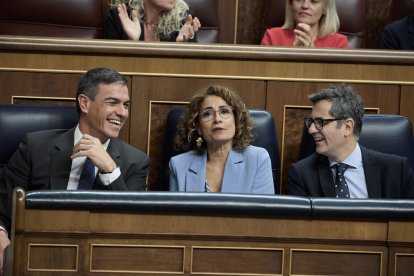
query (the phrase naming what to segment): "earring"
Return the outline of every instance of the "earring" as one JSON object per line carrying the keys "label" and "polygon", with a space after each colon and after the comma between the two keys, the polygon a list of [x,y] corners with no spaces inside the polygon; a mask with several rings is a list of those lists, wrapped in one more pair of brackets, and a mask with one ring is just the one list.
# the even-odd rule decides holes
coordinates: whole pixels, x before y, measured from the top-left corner
{"label": "earring", "polygon": [[196,139],[196,144],[198,148],[200,148],[203,142],[203,140],[201,136]]}

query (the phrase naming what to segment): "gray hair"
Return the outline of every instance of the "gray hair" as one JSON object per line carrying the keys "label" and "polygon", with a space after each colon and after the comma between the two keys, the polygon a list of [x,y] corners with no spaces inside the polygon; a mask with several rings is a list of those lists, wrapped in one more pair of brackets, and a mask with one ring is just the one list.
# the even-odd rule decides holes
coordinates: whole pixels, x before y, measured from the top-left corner
{"label": "gray hair", "polygon": [[[329,111],[330,115],[335,118],[352,118],[355,124],[353,132],[358,139],[360,135],[362,128],[362,119],[364,115],[364,107],[362,99],[352,88],[352,87],[341,84],[343,85],[333,86],[329,88],[320,90],[318,93],[310,95],[309,98],[314,105],[318,103],[319,101],[326,100],[332,103],[331,109]],[[337,127],[339,128],[343,122],[337,120]]]}

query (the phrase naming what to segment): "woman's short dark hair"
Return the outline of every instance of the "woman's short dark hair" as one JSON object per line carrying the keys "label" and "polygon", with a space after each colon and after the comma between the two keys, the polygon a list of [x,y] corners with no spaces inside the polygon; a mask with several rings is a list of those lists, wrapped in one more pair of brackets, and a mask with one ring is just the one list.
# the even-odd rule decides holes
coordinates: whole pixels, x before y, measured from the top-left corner
{"label": "woman's short dark hair", "polygon": [[201,89],[197,94],[193,96],[182,116],[178,128],[178,132],[175,138],[175,149],[181,151],[196,150],[200,155],[206,147],[206,142],[202,143],[201,147],[196,147],[196,140],[198,137],[197,127],[199,123],[199,114],[202,102],[209,96],[217,96],[223,99],[233,110],[235,125],[235,135],[233,139],[233,149],[237,151],[242,151],[249,145],[253,138],[253,125],[251,117],[242,100],[237,94],[230,89],[226,87],[218,85],[211,85],[211,86]]}

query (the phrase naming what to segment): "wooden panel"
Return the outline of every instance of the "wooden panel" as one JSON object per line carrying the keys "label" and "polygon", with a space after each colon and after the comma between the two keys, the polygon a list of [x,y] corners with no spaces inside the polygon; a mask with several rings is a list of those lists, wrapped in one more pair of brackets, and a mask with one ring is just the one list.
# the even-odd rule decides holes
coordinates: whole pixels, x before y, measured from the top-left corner
{"label": "wooden panel", "polygon": [[[237,40],[237,44],[254,44],[259,45],[261,41],[262,35],[262,23],[265,12],[266,0],[239,0],[238,11],[239,16],[238,17]],[[260,20],[256,19],[260,18]]]}
{"label": "wooden panel", "polygon": [[395,258],[397,259],[395,261],[396,267],[394,276],[410,276],[413,274],[414,268],[414,253],[412,254],[407,254],[399,253],[401,254],[396,254]]}
{"label": "wooden panel", "polygon": [[289,275],[344,275],[367,276],[371,275],[373,276],[382,275],[382,256],[381,252],[368,252],[360,251],[358,252],[334,250],[330,251],[326,250],[305,250],[293,249],[291,253],[291,266]]}
{"label": "wooden panel", "polygon": [[[237,19],[237,2],[240,0],[219,0],[219,12],[220,28],[219,39],[220,43],[236,44],[237,27],[236,25]],[[203,24],[203,22],[200,23]]]}
{"label": "wooden panel", "polygon": [[149,131],[149,135],[148,139],[149,143],[148,148],[148,153],[150,157],[151,155],[150,172],[151,172],[148,177],[148,186],[150,190],[168,190],[168,187],[163,187],[161,182],[160,177],[163,172],[161,172],[161,164],[163,156],[162,155],[164,151],[166,128],[166,121],[168,114],[173,108],[180,107],[185,107],[187,104],[183,102],[161,102],[153,101],[155,102],[150,102],[150,106],[149,110],[150,114]]}
{"label": "wooden panel", "polygon": [[120,216],[116,213],[98,213],[91,213],[89,224],[91,232],[124,233],[157,235],[162,234],[167,234],[184,233],[188,235],[227,236],[231,236],[246,237],[258,235],[263,238],[268,238],[281,237],[293,239],[307,238],[312,237],[312,239],[345,239],[365,241],[374,240],[385,240],[387,237],[387,223],[377,222],[340,221],[326,220],[306,220],[294,219],[287,221],[283,218],[276,217],[269,220],[254,217],[236,216],[231,217],[227,216],[208,216],[204,217],[195,215],[171,214],[150,214],[146,213],[138,214],[124,214]]}
{"label": "wooden panel", "polygon": [[192,272],[197,273],[215,274],[224,275],[229,274],[233,275],[242,273],[244,275],[281,275],[283,270],[282,266],[283,262],[283,250],[266,248],[242,248],[198,247],[193,247],[192,254]]}
{"label": "wooden panel", "polygon": [[19,223],[16,222],[16,231],[21,231],[21,229],[24,229],[36,232],[40,232],[53,229],[55,231],[70,232],[75,230],[79,232],[87,232],[89,227],[88,223],[89,217],[89,211],[84,211],[74,212],[67,210],[49,210],[43,211],[36,209],[31,209],[26,212],[25,221],[19,221]]}
{"label": "wooden panel", "polygon": [[393,221],[395,222],[391,222],[390,221],[388,237],[389,235],[389,240],[396,242],[401,241],[406,241],[413,242],[414,244],[414,224],[413,222]]}
{"label": "wooden panel", "polygon": [[29,244],[28,261],[28,271],[52,271],[56,272],[58,271],[62,272],[67,271],[77,271],[78,257],[78,245],[52,244]]}
{"label": "wooden panel", "polygon": [[184,261],[184,247],[172,247],[150,246],[137,245],[105,244],[91,244],[91,271],[94,272],[142,273],[149,272],[183,273]]}
{"label": "wooden panel", "polygon": [[28,72],[14,72],[0,71],[0,85],[1,89],[0,98],[0,103],[11,103],[12,96],[48,97],[65,98],[75,98],[78,84],[81,74],[70,74],[62,73],[58,74],[52,73]]}

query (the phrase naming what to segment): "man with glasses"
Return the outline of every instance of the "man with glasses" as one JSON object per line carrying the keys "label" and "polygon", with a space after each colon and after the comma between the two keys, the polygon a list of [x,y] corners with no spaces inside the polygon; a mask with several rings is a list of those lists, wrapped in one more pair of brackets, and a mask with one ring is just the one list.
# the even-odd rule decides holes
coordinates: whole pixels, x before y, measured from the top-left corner
{"label": "man with glasses", "polygon": [[354,92],[350,86],[339,86],[325,89],[308,97],[313,104],[311,116],[304,120],[309,133],[313,138],[316,145],[316,152],[308,157],[292,165],[289,175],[289,194],[300,196],[348,198],[414,198],[414,174],[406,158],[374,151],[359,145],[358,140],[361,132],[364,109],[361,97]]}

